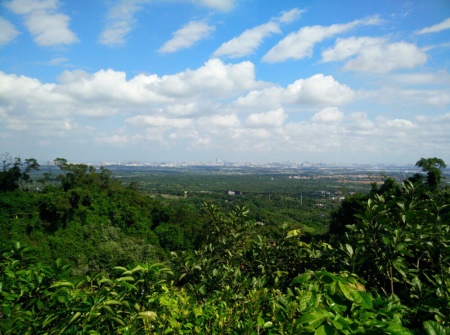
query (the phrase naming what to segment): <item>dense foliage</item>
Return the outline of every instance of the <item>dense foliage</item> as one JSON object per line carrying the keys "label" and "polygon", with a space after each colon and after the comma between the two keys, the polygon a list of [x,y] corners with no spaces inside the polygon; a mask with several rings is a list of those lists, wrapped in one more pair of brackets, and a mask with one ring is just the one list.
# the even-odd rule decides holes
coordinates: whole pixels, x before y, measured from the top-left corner
{"label": "dense foliage", "polygon": [[[295,333],[316,334],[450,334],[450,190],[431,183],[429,178],[411,178],[400,185],[388,178],[380,188],[373,186],[370,193],[347,198],[332,216],[329,234],[320,236],[305,234],[305,226],[284,223],[269,227],[251,217],[246,206],[237,206],[224,212],[212,203],[205,203],[201,213],[180,201],[178,205],[158,201],[139,192],[132,185],[124,186],[112,177],[110,171],[67,162],[63,159],[56,159],[61,175],[47,177],[47,186],[40,192],[24,192],[16,188],[2,194],[0,199],[1,241],[2,255],[0,261],[0,334],[291,334]],[[435,176],[445,164],[436,168],[436,161],[429,161]]]}

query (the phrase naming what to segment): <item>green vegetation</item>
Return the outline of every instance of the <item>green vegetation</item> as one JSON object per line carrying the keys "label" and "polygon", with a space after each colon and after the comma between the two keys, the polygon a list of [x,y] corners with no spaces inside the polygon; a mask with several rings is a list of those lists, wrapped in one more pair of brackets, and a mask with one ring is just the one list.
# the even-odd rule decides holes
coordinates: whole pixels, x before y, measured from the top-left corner
{"label": "green vegetation", "polygon": [[[125,184],[113,177],[111,171],[68,162],[58,157],[59,175],[43,174],[40,192],[25,191],[31,183],[30,170],[38,167],[33,159],[23,166],[19,158],[9,165],[4,163],[0,179],[6,185],[17,185],[2,189],[0,200],[0,334],[382,334],[450,334],[450,189],[440,184],[445,163],[434,158],[417,162],[429,178],[414,176],[400,184],[390,177],[379,187],[375,184],[366,193],[353,195],[324,214],[325,208],[299,206],[297,190],[286,187],[279,193],[275,182],[268,192],[253,187],[253,197],[247,196],[243,179],[236,190],[243,190],[243,196],[210,197],[215,193],[203,193],[205,186],[198,186],[199,196],[183,197],[186,184],[174,191],[171,197],[153,197],[138,189],[134,180]],[[276,176],[254,176],[270,184]],[[225,177],[213,179],[219,184]]]}

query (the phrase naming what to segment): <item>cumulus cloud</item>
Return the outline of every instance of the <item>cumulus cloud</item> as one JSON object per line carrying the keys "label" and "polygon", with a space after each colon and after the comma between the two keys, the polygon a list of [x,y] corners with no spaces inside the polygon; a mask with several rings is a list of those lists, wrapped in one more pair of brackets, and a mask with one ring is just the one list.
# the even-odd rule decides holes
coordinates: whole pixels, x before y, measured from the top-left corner
{"label": "cumulus cloud", "polygon": [[443,21],[435,25],[428,27],[426,27],[418,31],[417,34],[423,34],[434,33],[449,29],[450,29],[450,18],[448,18]]}
{"label": "cumulus cloud", "polygon": [[233,105],[237,109],[251,111],[258,110],[277,109],[286,105],[295,106],[301,105],[306,106],[330,106],[343,105],[352,102],[356,96],[356,92],[346,85],[340,83],[331,76],[326,76],[322,74],[318,74],[305,79],[299,79],[285,87],[281,87],[277,85],[272,85],[263,89],[253,90],[248,93],[237,98]]}
{"label": "cumulus cloud", "polygon": [[284,112],[283,108],[276,109],[278,110],[271,111],[264,113],[256,113],[250,114],[247,118],[247,124],[251,126],[262,127],[278,127],[282,126],[287,117],[286,113]]}
{"label": "cumulus cloud", "polygon": [[279,86],[272,85],[272,86],[265,88],[261,90],[253,90],[247,94],[243,96],[238,97],[234,104],[235,104],[236,108],[243,109],[253,109],[257,110],[272,109],[276,109],[280,107],[282,102],[282,96],[285,89]]}
{"label": "cumulus cloud", "polygon": [[282,12],[279,17],[272,18],[270,22],[246,30],[238,36],[222,44],[213,54],[215,57],[224,56],[232,58],[239,58],[251,54],[260,46],[264,39],[274,34],[281,34],[280,23],[290,23],[297,19],[301,15],[302,11],[298,9],[291,9],[293,10]]}
{"label": "cumulus cloud", "polygon": [[301,59],[307,57],[311,57],[313,53],[313,49],[315,44],[333,36],[346,32],[360,25],[372,25],[381,23],[377,16],[360,20],[356,20],[352,22],[344,24],[334,24],[330,26],[322,26],[318,25],[314,26],[307,26],[302,28],[296,32],[290,34],[279,42],[263,56],[262,60],[269,63],[280,62],[290,59]]}
{"label": "cumulus cloud", "polygon": [[[45,83],[29,77],[0,73],[0,136],[5,146],[20,137],[34,149],[45,141],[47,148],[52,148],[55,140],[66,147],[78,145],[83,141],[98,152],[108,148],[112,151],[132,145],[133,151],[148,154],[149,148],[163,151],[167,148],[177,148],[189,159],[187,152],[198,149],[211,150],[215,158],[227,152],[242,152],[242,157],[252,160],[255,156],[285,159],[289,157],[319,157],[329,162],[331,155],[337,157],[351,153],[367,153],[361,160],[370,158],[369,154],[380,152],[380,162],[386,161],[383,156],[387,151],[402,154],[406,152],[415,154],[409,161],[427,153],[426,149],[434,147],[448,149],[448,128],[450,124],[450,114],[444,113],[425,114],[416,109],[400,115],[392,112],[391,101],[381,99],[385,92],[366,96],[363,106],[353,104],[359,92],[329,76],[321,74],[299,79],[286,86],[256,80],[252,62],[226,64],[214,58],[198,68],[166,76],[142,74],[128,78],[126,73],[109,69],[90,73],[78,70],[64,72],[57,83]],[[415,88],[388,92],[388,98],[397,99],[400,106],[424,106],[432,100],[450,101],[444,87],[439,90],[432,87],[425,90]],[[382,110],[378,113],[357,109],[362,107]],[[112,128],[106,128],[106,122],[113,124]]]}
{"label": "cumulus cloud", "polygon": [[60,92],[77,98],[79,102],[88,104],[94,101],[102,101],[110,105],[121,104],[126,107],[131,103],[139,105],[147,103],[170,103],[191,101],[199,98],[213,99],[229,98],[247,91],[260,87],[265,84],[255,80],[254,65],[248,61],[237,64],[225,64],[217,59],[207,61],[205,65],[195,70],[187,70],[178,74],[161,76],[153,75],[139,75],[128,80],[125,72],[115,71],[111,69],[98,71],[92,74],[80,70],[70,71],[64,71],[59,80],[61,84],[56,90]]}
{"label": "cumulus cloud", "polygon": [[345,85],[341,84],[331,76],[326,76],[322,74],[318,74],[306,79],[300,79],[289,85],[286,89],[284,93],[285,98],[292,103],[299,104],[316,104],[321,105],[325,104],[332,105],[341,105],[349,102],[354,98],[355,93],[352,89]]}
{"label": "cumulus cloud", "polygon": [[5,45],[9,43],[15,39],[19,34],[19,33],[14,26],[14,25],[7,20],[1,17],[0,18],[0,46]]}
{"label": "cumulus cloud", "polygon": [[200,126],[208,128],[214,128],[218,127],[219,129],[222,128],[234,128],[239,127],[241,123],[239,119],[236,114],[227,114],[223,115],[216,115],[204,117],[199,118],[198,123]]}
{"label": "cumulus cloud", "polygon": [[338,122],[342,120],[344,116],[344,113],[340,111],[337,107],[328,107],[321,110],[312,116],[311,120],[314,122],[325,123],[334,123]]}
{"label": "cumulus cloud", "polygon": [[158,93],[179,98],[199,97],[197,96],[212,98],[229,98],[235,95],[265,85],[263,82],[256,82],[255,77],[254,64],[248,61],[243,62],[236,64],[226,64],[218,59],[212,59],[205,63],[205,65],[195,70],[190,70],[174,75],[161,77],[161,82],[154,88]]}
{"label": "cumulus cloud", "polygon": [[211,32],[215,30],[215,27],[207,24],[201,21],[191,21],[180,29],[173,33],[172,39],[166,42],[159,50],[162,53],[168,53],[175,52],[181,49],[188,48],[195,44],[197,42],[208,37]]}
{"label": "cumulus cloud", "polygon": [[154,127],[161,128],[159,127],[170,128],[184,128],[191,124],[191,120],[184,118],[179,119],[175,118],[170,118],[160,115],[140,115],[130,118],[126,119],[125,121],[135,126],[140,127],[144,126],[149,127]]}
{"label": "cumulus cloud", "polygon": [[398,42],[390,43],[386,38],[358,37],[353,37],[344,39],[338,39],[333,47],[322,52],[322,60],[325,62],[343,60],[350,58],[344,66],[345,70],[370,72],[379,73],[384,73],[403,68],[413,68],[425,64],[428,58],[425,52],[413,44],[402,42]]}
{"label": "cumulus cloud", "polygon": [[69,28],[70,18],[66,15],[57,12],[58,6],[58,0],[39,0],[35,1],[31,0],[14,0],[6,4],[6,7],[16,14],[23,15],[25,20],[25,24],[30,33],[31,33],[36,44],[43,46],[66,45],[72,44],[78,41],[77,37]]}

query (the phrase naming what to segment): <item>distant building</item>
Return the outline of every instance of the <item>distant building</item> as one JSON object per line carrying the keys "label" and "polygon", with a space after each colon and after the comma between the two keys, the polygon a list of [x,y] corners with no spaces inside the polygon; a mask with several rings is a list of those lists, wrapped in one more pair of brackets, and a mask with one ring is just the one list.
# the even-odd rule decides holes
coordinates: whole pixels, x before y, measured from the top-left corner
{"label": "distant building", "polygon": [[239,191],[227,190],[226,193],[228,195],[234,196],[235,195],[241,195],[243,194],[242,191]]}

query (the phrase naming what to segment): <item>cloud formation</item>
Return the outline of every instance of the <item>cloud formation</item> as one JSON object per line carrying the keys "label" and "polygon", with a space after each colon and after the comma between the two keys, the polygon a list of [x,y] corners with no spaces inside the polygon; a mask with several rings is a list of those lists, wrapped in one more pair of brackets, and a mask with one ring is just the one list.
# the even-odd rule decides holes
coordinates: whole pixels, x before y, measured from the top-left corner
{"label": "cloud formation", "polygon": [[[136,22],[134,18],[135,14],[143,9],[145,5],[152,3],[155,0],[120,0],[111,7],[107,15],[106,25],[99,38],[99,43],[111,46],[120,46],[126,44],[126,36],[135,29]],[[207,36],[214,28],[203,23],[192,21],[188,25],[176,32],[173,39],[165,44],[160,50],[162,52],[173,52],[181,48],[188,47],[197,41]],[[234,6],[234,0],[182,0],[180,1],[193,3],[195,5],[202,6],[221,11],[230,11]],[[191,38],[189,32],[194,35]]]}
{"label": "cloud formation", "polygon": [[[385,154],[386,146],[398,153],[424,150],[432,143],[437,148],[445,148],[450,118],[448,113],[432,116],[420,114],[407,117],[389,116],[389,112],[376,116],[364,111],[356,112],[349,110],[357,92],[332,77],[321,74],[299,79],[284,87],[270,82],[261,82],[256,79],[253,63],[226,64],[216,58],[193,70],[188,70],[169,76],[147,75],[141,74],[127,80],[125,73],[110,69],[89,73],[77,70],[64,72],[57,83],[44,83],[30,77],[13,75],[0,72],[0,136],[5,145],[19,136],[25,140],[30,136],[38,146],[51,146],[51,142],[65,143],[66,148],[86,142],[91,147],[119,150],[132,146],[134,150],[145,152],[147,147],[168,148],[180,148],[184,151],[195,150],[232,151],[237,155],[252,152],[253,157],[266,157],[269,153],[295,156],[299,153],[317,155],[321,153],[337,155],[350,152],[365,153],[364,160],[377,153]],[[409,104],[413,106],[427,103],[422,92],[409,89],[397,90],[393,87],[388,91],[379,91],[366,97],[365,104],[377,106],[381,103],[392,104],[391,99],[402,105]],[[115,129],[102,130],[101,123],[109,119],[118,125]],[[428,90],[428,100],[437,95],[436,90]]]}
{"label": "cloud formation", "polygon": [[224,43],[214,52],[213,56],[218,57],[223,56],[227,56],[231,58],[237,58],[245,56],[250,54],[254,52],[261,43],[262,43],[263,39],[273,34],[277,34],[281,33],[281,31],[278,23],[273,22],[269,22],[247,30],[240,35]]}
{"label": "cloud formation", "polygon": [[110,8],[107,17],[106,27],[101,33],[99,39],[99,43],[106,45],[121,45],[125,44],[125,38],[134,28],[134,17],[135,13],[142,9],[143,5],[150,2],[150,0],[120,0]]}
{"label": "cloud formation", "polygon": [[435,25],[428,27],[426,27],[418,31],[417,34],[423,34],[434,33],[449,29],[450,29],[450,17],[445,20]]}
{"label": "cloud formation", "polygon": [[296,9],[291,9],[293,10],[282,12],[279,17],[272,18],[270,22],[251,28],[246,30],[238,36],[222,44],[213,54],[214,57],[226,56],[232,58],[237,58],[252,54],[261,44],[264,39],[274,34],[280,34],[281,32],[280,23],[290,23],[298,19],[303,11]]}
{"label": "cloud formation", "polygon": [[313,49],[315,44],[333,36],[346,32],[360,25],[375,25],[380,23],[380,19],[377,17],[372,17],[361,20],[357,20],[344,24],[334,24],[330,26],[322,26],[318,25],[314,26],[306,26],[295,32],[291,33],[280,41],[263,56],[262,60],[270,63],[281,62],[290,59],[301,59],[307,57],[311,57],[313,53]]}
{"label": "cloud formation", "polygon": [[344,39],[338,39],[333,47],[322,52],[322,61],[327,62],[344,60],[349,59],[344,66],[345,70],[379,73],[384,73],[403,68],[413,68],[425,64],[428,58],[425,52],[413,44],[402,42],[397,42],[391,43],[385,38],[361,37],[352,37]]}
{"label": "cloud formation", "polygon": [[14,13],[24,17],[26,27],[33,37],[36,44],[44,46],[69,45],[78,42],[77,36],[70,30],[69,25],[70,19],[67,15],[57,12],[58,6],[58,0],[38,0],[34,1],[30,0],[13,0],[5,5],[6,7]]}
{"label": "cloud formation", "polygon": [[224,11],[228,11],[234,8],[235,2],[235,0],[186,0],[184,1],[189,1],[195,4],[205,6],[214,9]]}
{"label": "cloud formation", "polygon": [[19,34],[19,33],[14,26],[14,25],[7,20],[1,17],[0,18],[0,46],[5,45],[9,43],[15,39]]}
{"label": "cloud formation", "polygon": [[159,52],[164,53],[170,53],[175,52],[181,49],[188,48],[192,46],[197,42],[208,37],[216,28],[207,24],[201,21],[192,21],[173,33],[173,37],[162,46],[159,50]]}

